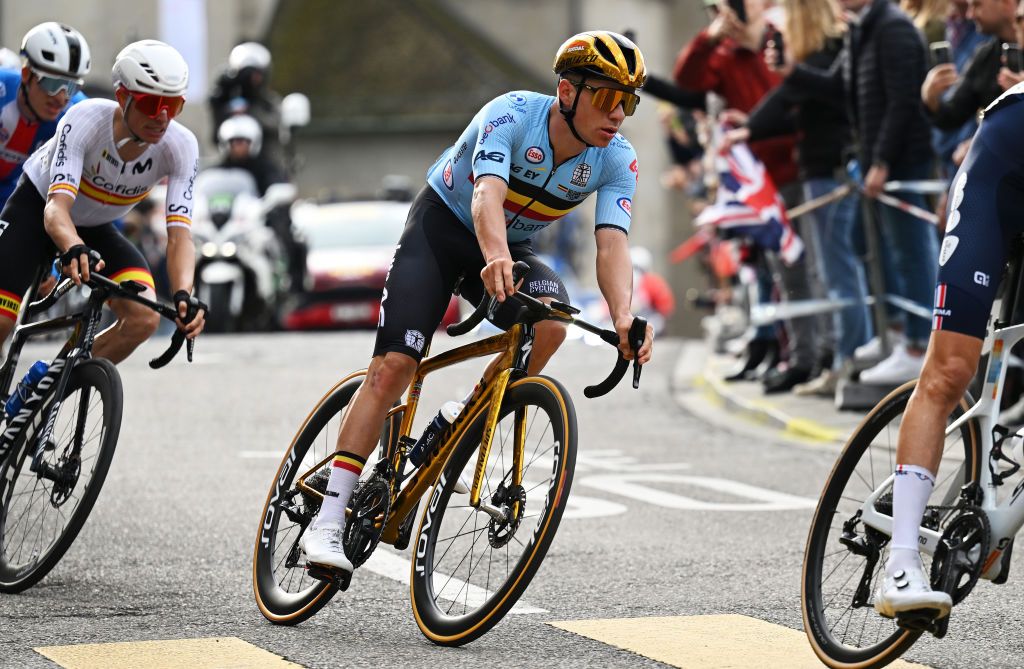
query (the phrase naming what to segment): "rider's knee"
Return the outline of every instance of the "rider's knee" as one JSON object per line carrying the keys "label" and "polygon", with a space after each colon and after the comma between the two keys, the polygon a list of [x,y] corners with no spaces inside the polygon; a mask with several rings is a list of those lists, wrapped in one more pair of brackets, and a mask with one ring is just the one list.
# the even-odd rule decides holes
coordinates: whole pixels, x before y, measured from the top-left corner
{"label": "rider's knee", "polygon": [[974,377],[977,367],[977,362],[958,355],[933,355],[928,361],[923,370],[918,386],[918,390],[934,400],[941,402],[945,405],[952,406],[958,402]]}
{"label": "rider's knee", "polygon": [[379,394],[383,397],[390,397],[401,393],[408,386],[417,366],[416,360],[405,354],[393,352],[389,352],[375,358],[371,363],[368,373],[368,387],[371,391]]}
{"label": "rider's knee", "polygon": [[535,325],[535,337],[538,345],[548,346],[553,348],[557,348],[565,341],[567,334],[567,327],[565,324],[551,321],[543,321]]}
{"label": "rider's knee", "polygon": [[147,340],[157,331],[160,321],[160,316],[155,312],[148,309],[132,310],[124,316],[121,327],[125,337],[136,343],[141,343]]}

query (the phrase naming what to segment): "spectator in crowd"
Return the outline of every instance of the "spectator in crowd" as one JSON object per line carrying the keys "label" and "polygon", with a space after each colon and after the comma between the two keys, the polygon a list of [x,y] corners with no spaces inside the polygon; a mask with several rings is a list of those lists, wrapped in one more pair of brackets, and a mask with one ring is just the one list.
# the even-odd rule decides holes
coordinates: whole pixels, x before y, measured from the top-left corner
{"label": "spectator in crowd", "polygon": [[948,13],[949,0],[900,0],[900,7],[912,20],[928,44],[946,40],[946,17]]}
{"label": "spectator in crowd", "polygon": [[[750,114],[746,126],[728,132],[727,142],[756,141],[788,130],[787,121],[792,117],[800,134],[798,145],[798,163],[806,200],[811,200],[826,195],[839,187],[844,175],[844,156],[852,141],[849,124],[841,98],[817,101],[814,90],[801,87],[799,82],[787,76],[779,87],[768,94]],[[796,394],[832,396],[841,375],[849,369],[855,349],[871,338],[871,324],[867,306],[867,286],[862,262],[854,246],[854,235],[858,221],[858,197],[851,195],[813,210],[809,215],[813,224],[803,227],[806,242],[815,245],[820,274],[824,277],[829,297],[850,300],[853,304],[838,312],[836,328],[838,338],[833,365],[813,380],[795,387]],[[785,51],[781,52],[775,43],[767,52],[767,59],[776,71],[788,76],[797,62],[827,71],[842,53],[842,35],[847,29],[837,0],[784,0],[785,23],[783,32]]]}
{"label": "spectator in crowd", "polygon": [[974,119],[978,111],[985,108],[1006,89],[1024,79],[1024,75],[1010,71],[1002,62],[1002,46],[1004,42],[1015,43],[1017,38],[1015,27],[1016,0],[971,0],[968,6],[968,15],[976,25],[978,32],[995,38],[978,48],[962,73],[958,76],[956,66],[952,63],[938,64],[928,72],[921,88],[921,96],[932,123],[939,129],[953,131]]}
{"label": "spectator in crowd", "polygon": [[[782,77],[768,68],[763,53],[767,36],[774,30],[765,16],[765,0],[744,0],[746,22],[741,22],[726,2],[722,0],[716,7],[716,15],[709,26],[681,51],[674,69],[674,80],[682,90],[712,92],[723,98],[728,108],[745,115],[772,89],[780,83]],[[787,324],[790,348],[788,366],[771,371],[764,377],[765,392],[782,392],[811,379],[826,354],[815,317],[792,318]],[[794,206],[799,202],[801,190],[794,158],[795,135],[788,135],[751,143],[750,149],[763,163],[787,205]],[[811,297],[811,285],[818,285],[808,275],[808,265],[803,258],[789,266],[773,253],[763,255],[770,266],[777,285],[785,300],[803,300]],[[757,366],[758,350],[762,359],[768,350],[763,340],[761,346],[748,352],[742,375]]]}
{"label": "spectator in crowd", "polygon": [[646,247],[634,246],[629,249],[633,271],[633,295],[632,304],[636,315],[645,317],[657,333],[663,332],[666,321],[674,311],[675,303],[672,291],[666,280],[653,270],[653,256]]}
{"label": "spectator in crowd", "polygon": [[[969,5],[967,0],[951,0],[946,22],[945,40],[949,42],[953,64],[958,74],[963,73],[978,47],[993,38],[977,29],[977,24],[968,17]],[[977,129],[977,121],[973,117],[956,129],[952,130],[933,129],[933,142],[939,163],[939,176],[947,180],[952,178],[960,162],[953,160],[954,153],[961,144],[968,141]],[[946,197],[944,193],[939,199],[937,210],[940,216],[944,216]],[[953,89],[947,89],[942,96],[947,98]]]}
{"label": "spectator in crowd", "polygon": [[[799,86],[818,91],[822,99],[844,98],[855,134],[861,170],[865,170],[864,196],[873,200],[881,193],[886,180],[921,180],[931,175],[932,156],[930,130],[918,93],[926,75],[926,51],[922,38],[908,16],[887,0],[842,0],[843,7],[853,14],[844,42],[844,55],[827,72],[798,63],[790,75]],[[929,223],[895,207],[881,206],[876,208],[880,221],[882,259],[887,291],[928,309],[931,305],[937,267],[938,245],[936,231]],[[860,375],[861,382],[880,385],[894,385],[919,376],[930,331],[930,319],[890,308],[890,323],[905,330],[905,339],[894,346],[891,355]],[[882,346],[877,337],[855,352],[859,356],[874,353],[880,357]],[[907,203],[923,208],[927,206],[920,194],[902,194]]]}
{"label": "spectator in crowd", "polygon": [[[209,100],[213,119],[213,128],[218,129],[228,117],[238,114],[248,114],[259,122],[262,133],[262,145],[260,155],[280,165],[284,164],[279,135],[280,127],[280,96],[269,87],[269,77],[271,65],[271,54],[265,46],[256,42],[244,42],[234,47],[230,52],[226,69],[218,77]],[[214,144],[218,141],[215,129]]]}

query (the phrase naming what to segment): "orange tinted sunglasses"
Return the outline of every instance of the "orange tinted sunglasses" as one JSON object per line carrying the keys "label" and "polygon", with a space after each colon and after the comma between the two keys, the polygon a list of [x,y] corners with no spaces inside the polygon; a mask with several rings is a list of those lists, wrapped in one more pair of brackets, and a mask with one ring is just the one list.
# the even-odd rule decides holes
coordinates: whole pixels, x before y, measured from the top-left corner
{"label": "orange tinted sunglasses", "polygon": [[181,112],[185,103],[185,96],[163,96],[131,91],[123,87],[121,91],[130,96],[136,108],[143,114],[151,118],[157,118],[162,111],[166,111],[168,118],[173,118]]}

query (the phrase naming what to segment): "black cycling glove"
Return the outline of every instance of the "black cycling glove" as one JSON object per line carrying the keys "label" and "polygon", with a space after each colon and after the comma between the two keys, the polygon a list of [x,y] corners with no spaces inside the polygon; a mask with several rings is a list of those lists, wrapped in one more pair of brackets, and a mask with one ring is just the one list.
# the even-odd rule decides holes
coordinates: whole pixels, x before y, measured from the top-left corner
{"label": "black cycling glove", "polygon": [[88,256],[90,270],[94,270],[101,259],[99,252],[90,248],[83,244],[76,244],[69,248],[67,252],[60,255],[60,263],[62,268],[67,267],[73,259],[78,259],[83,254]]}
{"label": "black cycling glove", "polygon": [[188,323],[192,321],[200,310],[207,314],[209,313],[209,307],[196,297],[190,295],[189,291],[179,290],[173,295],[173,301],[176,307],[180,307],[180,304],[185,303],[187,306],[187,312],[183,322]]}

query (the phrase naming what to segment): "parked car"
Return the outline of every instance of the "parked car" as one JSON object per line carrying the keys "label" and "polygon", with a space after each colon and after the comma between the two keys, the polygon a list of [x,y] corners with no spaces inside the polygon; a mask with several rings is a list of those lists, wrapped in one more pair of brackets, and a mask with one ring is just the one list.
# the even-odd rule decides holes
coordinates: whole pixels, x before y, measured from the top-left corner
{"label": "parked car", "polygon": [[[300,296],[296,307],[284,316],[284,328],[290,329],[376,328],[378,320],[381,297],[390,263],[406,222],[410,203],[389,201],[361,201],[326,204],[298,203],[292,209],[292,222],[308,245],[307,270],[309,288]],[[453,296],[441,326],[459,321],[458,298]]]}

